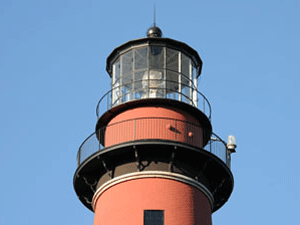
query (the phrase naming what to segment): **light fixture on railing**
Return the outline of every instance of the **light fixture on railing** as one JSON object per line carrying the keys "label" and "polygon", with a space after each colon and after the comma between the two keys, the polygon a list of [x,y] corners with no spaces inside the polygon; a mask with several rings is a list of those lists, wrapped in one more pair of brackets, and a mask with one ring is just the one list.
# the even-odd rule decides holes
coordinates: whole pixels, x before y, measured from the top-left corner
{"label": "light fixture on railing", "polygon": [[229,153],[233,153],[237,151],[235,150],[237,146],[236,143],[236,141],[235,136],[231,135],[228,136],[227,149],[231,152]]}

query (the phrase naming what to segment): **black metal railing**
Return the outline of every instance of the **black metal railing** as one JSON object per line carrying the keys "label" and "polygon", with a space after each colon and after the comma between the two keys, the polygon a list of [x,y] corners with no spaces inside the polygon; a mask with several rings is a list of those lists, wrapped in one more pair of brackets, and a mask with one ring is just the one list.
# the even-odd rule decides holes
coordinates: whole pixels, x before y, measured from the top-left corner
{"label": "black metal railing", "polygon": [[[172,140],[186,143],[197,146],[201,144],[201,140],[204,136],[190,135],[195,133],[202,134],[198,131],[203,129],[197,125],[178,120],[166,118],[140,118],[120,122],[101,128],[96,132],[90,135],[80,146],[77,156],[77,160],[78,166],[90,156],[108,146],[112,146],[116,144],[140,140],[158,139],[161,140]],[[226,144],[221,138],[214,134],[213,133],[208,143],[203,149],[210,152],[219,158],[230,168],[230,155],[227,149]],[[109,143],[105,143],[105,132],[109,132],[109,128],[113,134],[113,141]],[[177,131],[182,131],[184,126],[185,132],[170,132],[170,130]],[[145,129],[150,122],[152,129]],[[139,133],[143,130],[142,134]]]}
{"label": "black metal railing", "polygon": [[205,147],[204,149],[207,150],[219,158],[230,168],[231,164],[231,158],[230,153],[227,148],[227,143],[223,140],[217,135],[213,133],[208,143]]}

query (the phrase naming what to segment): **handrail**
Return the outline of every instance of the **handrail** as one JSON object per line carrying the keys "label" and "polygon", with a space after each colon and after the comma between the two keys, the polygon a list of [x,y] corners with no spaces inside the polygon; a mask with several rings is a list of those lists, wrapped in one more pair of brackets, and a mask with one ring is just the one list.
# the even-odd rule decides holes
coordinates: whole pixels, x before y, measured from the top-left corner
{"label": "handrail", "polygon": [[230,169],[231,161],[231,157],[229,152],[227,148],[227,143],[223,140],[217,135],[214,133],[212,133],[212,135],[207,145],[205,146],[208,147],[209,145],[209,148],[213,154],[217,156],[218,158],[222,159],[222,161],[226,163],[226,164]]}
{"label": "handrail", "polygon": [[[186,123],[187,125],[196,127],[194,129],[200,128],[200,126],[182,121],[173,119],[165,118],[141,118],[119,122],[111,125],[100,128],[97,133],[95,132],[88,136],[80,146],[77,155],[77,160],[78,166],[89,157],[95,153],[100,151],[105,147],[103,141],[104,135],[108,128],[115,128],[121,124],[130,122],[134,124],[134,129],[131,130],[132,134],[128,134],[133,138],[129,141],[143,140],[136,137],[136,132],[137,128],[136,128],[135,124],[144,120],[155,119],[160,122],[157,123],[160,124],[162,122],[172,121],[175,126],[174,128],[177,129],[178,124]],[[207,145],[203,149],[213,154],[223,161],[230,169],[230,154],[227,150],[226,144],[220,137],[213,133]],[[156,129],[160,129],[160,125]],[[202,137],[194,137],[198,139]],[[165,138],[158,138],[163,140]],[[189,134],[184,134],[187,135]]]}
{"label": "handrail", "polygon": [[[190,79],[186,78],[187,81],[192,83],[192,86],[184,86],[189,89],[190,93],[188,96],[184,92],[165,87],[149,87],[150,85],[145,89],[147,94],[149,95],[150,90],[155,90],[160,91],[164,95],[157,97],[153,97],[156,98],[171,99],[187,103],[197,108],[201,111],[207,116],[210,121],[211,119],[211,110],[212,112],[211,106],[207,98],[200,92],[196,88],[194,84]],[[98,102],[96,109],[96,114],[98,119],[102,114],[102,113],[114,107],[128,102],[133,101],[140,99],[145,99],[142,97],[138,97],[134,96],[143,90],[143,88],[128,90],[127,91],[125,87],[130,85],[135,86],[144,80],[137,80],[130,82],[124,83],[115,87],[108,91],[102,96]],[[176,86],[179,83],[172,80],[163,80],[166,82],[165,86],[172,85]],[[112,94],[117,90],[122,90],[124,87],[122,94],[118,95],[117,99],[113,99]],[[159,79],[147,79],[148,82],[154,82]],[[147,96],[144,98],[153,98],[148,96]],[[199,104],[199,101],[202,101],[202,104]],[[130,99],[124,99],[130,97]]]}

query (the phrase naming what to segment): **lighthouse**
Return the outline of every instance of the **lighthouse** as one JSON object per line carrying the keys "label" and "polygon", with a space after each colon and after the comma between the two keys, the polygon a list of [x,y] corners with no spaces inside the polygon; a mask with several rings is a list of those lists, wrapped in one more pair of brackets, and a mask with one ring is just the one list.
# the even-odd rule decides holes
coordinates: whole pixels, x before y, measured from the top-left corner
{"label": "lighthouse", "polygon": [[99,101],[96,109],[97,119],[94,132],[80,145],[77,157],[77,167],[74,177],[74,189],[79,199],[86,207],[94,212],[94,225],[212,225],[212,213],[224,205],[231,195],[234,184],[233,176],[230,169],[231,153],[235,151],[236,146],[234,136],[229,136],[228,143],[224,141],[213,131],[211,121],[211,106],[205,95],[198,91],[197,86],[202,67],[202,60],[196,51],[185,43],[172,39],[163,37],[161,29],[155,25],[148,29],[146,37],[129,41],[114,49],[107,59],[106,69],[111,79],[111,88]]}

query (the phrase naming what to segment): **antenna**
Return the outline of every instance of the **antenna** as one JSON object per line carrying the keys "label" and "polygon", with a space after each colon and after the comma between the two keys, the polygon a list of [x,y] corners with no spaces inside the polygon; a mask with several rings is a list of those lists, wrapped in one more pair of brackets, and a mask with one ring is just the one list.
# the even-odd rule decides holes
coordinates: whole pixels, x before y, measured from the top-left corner
{"label": "antenna", "polygon": [[156,6],[154,3],[154,15],[153,22],[154,20],[153,25],[155,28],[156,26]]}

